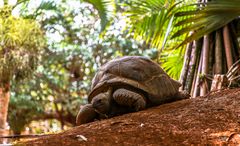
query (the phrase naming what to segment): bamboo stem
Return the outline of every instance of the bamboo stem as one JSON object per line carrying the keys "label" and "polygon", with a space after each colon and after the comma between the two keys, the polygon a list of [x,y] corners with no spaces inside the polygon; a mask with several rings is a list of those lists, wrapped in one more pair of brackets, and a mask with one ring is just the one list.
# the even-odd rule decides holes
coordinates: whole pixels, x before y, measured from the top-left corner
{"label": "bamboo stem", "polygon": [[202,67],[203,53],[202,51],[201,54],[201,55],[199,64],[197,73],[196,77],[196,81],[194,89],[192,96],[192,98],[194,98],[198,96],[199,96],[199,90],[200,78],[199,74],[200,75]]}
{"label": "bamboo stem", "polygon": [[[210,38],[210,43],[209,48],[210,46],[209,51],[209,56],[208,67],[209,65],[208,75],[213,75],[214,71],[214,55],[215,51],[214,53],[215,49],[215,38],[216,40],[215,36],[216,32],[212,32],[214,33],[211,33]],[[209,88],[211,84],[210,83],[209,81],[208,84]]]}
{"label": "bamboo stem", "polygon": [[191,57],[191,60],[189,64],[189,68],[186,82],[185,88],[184,90],[188,91],[189,94],[191,91],[193,81],[194,77],[194,76],[196,65],[197,60],[198,60],[201,49],[202,43],[201,44],[202,39],[198,40],[193,42]]}
{"label": "bamboo stem", "polygon": [[[209,39],[209,35],[205,35],[204,37],[203,50],[203,58],[202,69],[202,73],[203,75],[207,75],[208,73],[209,68],[208,64],[209,60],[209,51],[210,47],[209,43],[210,43]],[[207,94],[207,87],[205,83],[203,84],[201,84],[200,92],[200,96],[203,96]]]}
{"label": "bamboo stem", "polygon": [[[198,52],[197,56],[198,54],[197,59],[194,73],[194,77],[192,83],[191,91],[190,95],[192,95],[193,97],[195,90],[196,84],[197,84],[199,84],[199,80],[198,76],[199,77],[200,72],[199,74],[198,70],[199,72],[199,65],[201,68],[202,62],[201,64],[202,58],[202,50],[201,52],[202,44],[203,40],[201,39],[202,40],[198,40],[197,44],[198,42],[197,46],[199,50],[199,54]],[[198,82],[198,83],[197,82],[197,78],[198,78]]]}
{"label": "bamboo stem", "polygon": [[222,74],[223,72],[222,73],[223,68],[222,65],[223,63],[222,60],[223,62],[222,57],[223,57],[222,52],[222,43],[221,30],[217,30],[219,31],[216,31],[216,38],[215,53],[215,74]]}
{"label": "bamboo stem", "polygon": [[187,80],[187,75],[189,68],[190,57],[191,55],[193,42],[189,42],[191,43],[188,43],[185,53],[184,60],[184,62],[180,77],[180,83],[182,83],[182,87],[181,85],[180,90],[184,90],[185,86],[186,78]]}
{"label": "bamboo stem", "polygon": [[237,38],[238,38],[237,35],[235,27],[232,22],[231,24],[230,22],[231,25],[230,25],[232,40],[234,49],[234,53],[236,57],[235,60],[238,60],[240,58],[239,54],[240,56],[240,48]]}
{"label": "bamboo stem", "polygon": [[185,90],[189,92],[187,93],[191,93],[193,92],[192,89],[193,84],[195,84],[196,77],[194,76],[196,73],[196,71],[195,71],[198,66],[200,58],[201,51],[202,45],[202,39],[200,39],[198,40],[193,42],[193,46],[192,50],[191,59],[189,66],[188,78],[186,79],[188,79],[186,84],[186,88]]}
{"label": "bamboo stem", "polygon": [[232,66],[233,62],[233,58],[232,51],[231,47],[232,48],[230,35],[228,25],[226,25],[225,27],[224,25],[223,31],[224,43],[226,55],[227,65],[228,69]]}
{"label": "bamboo stem", "polygon": [[195,69],[193,81],[190,94],[192,96],[193,95],[196,82],[197,77],[198,75],[197,74],[198,70],[196,69]]}

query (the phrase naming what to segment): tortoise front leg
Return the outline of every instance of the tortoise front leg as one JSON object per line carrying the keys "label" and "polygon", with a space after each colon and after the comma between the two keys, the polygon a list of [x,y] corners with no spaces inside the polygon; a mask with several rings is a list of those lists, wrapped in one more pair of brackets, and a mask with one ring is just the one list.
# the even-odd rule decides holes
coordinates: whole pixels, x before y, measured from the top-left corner
{"label": "tortoise front leg", "polygon": [[92,108],[92,104],[87,104],[83,106],[80,110],[76,118],[76,125],[79,126],[79,125],[91,122],[95,121],[93,120],[96,119],[98,114],[97,113],[93,107]]}
{"label": "tortoise front leg", "polygon": [[133,108],[134,108],[135,111],[139,111],[144,109],[146,108],[146,104],[145,97],[135,92],[122,88],[118,89],[113,93],[113,98],[116,102],[117,103],[120,105],[127,106]]}

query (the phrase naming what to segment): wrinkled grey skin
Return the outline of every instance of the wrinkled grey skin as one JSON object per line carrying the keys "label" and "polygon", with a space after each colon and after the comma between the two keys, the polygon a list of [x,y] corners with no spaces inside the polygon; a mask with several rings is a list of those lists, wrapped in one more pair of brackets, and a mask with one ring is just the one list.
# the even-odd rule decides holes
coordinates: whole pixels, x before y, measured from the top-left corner
{"label": "wrinkled grey skin", "polygon": [[[87,123],[92,122],[96,120],[104,119],[127,113],[139,111],[145,109],[147,106],[143,96],[135,94],[138,96],[119,97],[119,99],[114,98],[111,89],[110,89],[106,92],[104,92],[97,95],[92,99],[91,103],[84,106],[79,112],[76,121],[78,126],[79,125]],[[189,98],[189,93],[179,92],[174,97],[170,98],[171,100],[166,102],[170,102]],[[126,99],[124,100],[121,99]]]}
{"label": "wrinkled grey skin", "polygon": [[91,102],[93,108],[98,112],[103,114],[107,114],[109,112],[110,108],[111,96],[110,97],[109,92],[104,92],[106,93],[101,93],[94,97],[92,101]]}
{"label": "wrinkled grey skin", "polygon": [[[79,125],[87,123],[92,122],[96,120],[104,119],[127,113],[139,111],[144,109],[147,107],[146,103],[145,98],[139,94],[129,90],[125,89],[124,88],[125,94],[124,92],[116,94],[113,94],[117,92],[118,91],[116,91],[112,93],[112,89],[111,88],[106,92],[104,92],[97,95],[92,99],[91,103],[86,105],[82,108],[78,114],[77,119],[76,118],[77,125]],[[166,103],[189,98],[189,93],[179,92],[174,96],[165,101]]]}
{"label": "wrinkled grey skin", "polygon": [[[77,121],[77,125],[79,125],[94,121],[96,119],[103,119],[127,113],[141,110],[145,108],[146,104],[144,100],[140,100],[138,99],[143,97],[139,95],[139,96],[136,97],[132,96],[124,97],[120,97],[122,96],[115,98],[113,97],[112,88],[108,88],[110,89],[106,92],[101,93],[97,95],[92,99],[91,104],[86,104],[88,105],[83,106],[78,114],[76,121]],[[132,91],[128,91],[127,89],[124,89],[128,92],[132,93]],[[138,95],[137,93],[134,93],[134,95]],[[125,92],[123,95],[124,96]],[[121,100],[124,99],[126,100]]]}
{"label": "wrinkled grey skin", "polygon": [[79,125],[91,122],[97,119],[97,120],[101,119],[108,118],[109,112],[110,112],[111,104],[111,99],[112,101],[110,94],[111,94],[111,90],[106,91],[108,92],[104,92],[97,95],[92,99],[91,103],[86,105],[81,108],[77,116],[76,120],[76,124]]}
{"label": "wrinkled grey skin", "polygon": [[81,108],[76,118],[76,125],[80,125],[84,123],[88,123],[93,121],[97,116],[97,114],[92,106],[92,104],[87,104],[82,108]]}

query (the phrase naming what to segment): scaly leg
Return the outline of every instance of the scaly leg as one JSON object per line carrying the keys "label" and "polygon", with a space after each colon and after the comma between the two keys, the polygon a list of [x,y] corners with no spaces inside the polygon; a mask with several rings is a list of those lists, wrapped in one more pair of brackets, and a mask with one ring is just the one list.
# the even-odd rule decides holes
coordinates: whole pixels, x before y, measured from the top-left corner
{"label": "scaly leg", "polygon": [[135,92],[122,88],[118,89],[113,93],[113,98],[116,102],[117,103],[120,105],[127,106],[133,108],[134,108],[135,111],[139,111],[144,109],[146,108],[146,104],[145,97]]}

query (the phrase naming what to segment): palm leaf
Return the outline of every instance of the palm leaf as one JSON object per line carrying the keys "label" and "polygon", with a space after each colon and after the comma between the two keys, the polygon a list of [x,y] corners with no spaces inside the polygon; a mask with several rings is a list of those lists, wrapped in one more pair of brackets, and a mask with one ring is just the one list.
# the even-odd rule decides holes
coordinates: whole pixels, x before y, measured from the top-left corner
{"label": "palm leaf", "polygon": [[[167,48],[172,46],[171,42],[178,42],[184,39],[185,35],[180,37],[172,39],[169,37],[171,36],[180,29],[182,28],[182,26],[174,27],[175,24],[186,19],[186,17],[191,17],[189,16],[175,17],[176,13],[184,10],[189,12],[195,10],[196,6],[192,5],[186,6],[181,6],[185,4],[175,0],[129,0],[127,4],[126,3],[127,8],[126,15],[129,20],[130,31],[134,33],[134,37],[139,40],[144,40],[152,45],[152,47],[155,47],[159,49],[159,55],[161,51],[162,53],[163,48]],[[186,0],[183,2],[191,3],[195,0]]]}
{"label": "palm leaf", "polygon": [[[178,17],[184,17],[188,16],[188,17],[180,22],[174,25],[183,27],[173,35],[173,38],[176,37],[189,33],[190,31],[194,31],[194,33],[188,37],[182,42],[176,47],[178,47],[183,45],[194,40],[196,40],[200,38],[206,34],[210,33],[222,27],[227,24],[240,15],[240,0],[230,0],[232,1],[226,0],[220,0],[216,1],[211,1],[206,4],[203,3],[197,4],[199,9],[194,11],[185,11],[179,12],[175,15]],[[203,7],[199,7],[201,5],[207,5]]]}
{"label": "palm leaf", "polygon": [[128,22],[131,30],[134,34],[135,39],[144,40],[148,43],[150,43],[155,47],[162,49],[166,43],[168,39],[169,34],[172,28],[171,26],[174,19],[173,18],[175,13],[177,9],[176,5],[175,0],[171,0],[167,1],[163,0],[130,0],[128,4],[125,5],[129,8],[128,9],[125,14],[129,20]]}
{"label": "palm leaf", "polygon": [[115,1],[113,0],[84,0],[84,1],[89,3],[93,5],[96,10],[98,11],[100,19],[101,19],[101,32],[104,31],[107,26],[108,26],[115,14],[116,8]]}
{"label": "palm leaf", "polygon": [[183,62],[183,57],[182,53],[180,49],[174,49],[176,50],[169,51],[165,51],[162,53],[160,61],[161,61],[161,66],[168,74],[168,75],[177,80],[179,79],[182,68]]}
{"label": "palm leaf", "polygon": [[20,11],[21,17],[25,18],[26,19],[35,19],[44,12],[43,11],[43,10],[47,11],[52,10],[57,11],[57,7],[55,3],[53,2],[55,1],[42,1],[40,4],[33,12],[29,13],[28,10],[29,2],[31,1],[27,0],[22,0],[18,1],[18,2],[16,6],[22,4]]}

